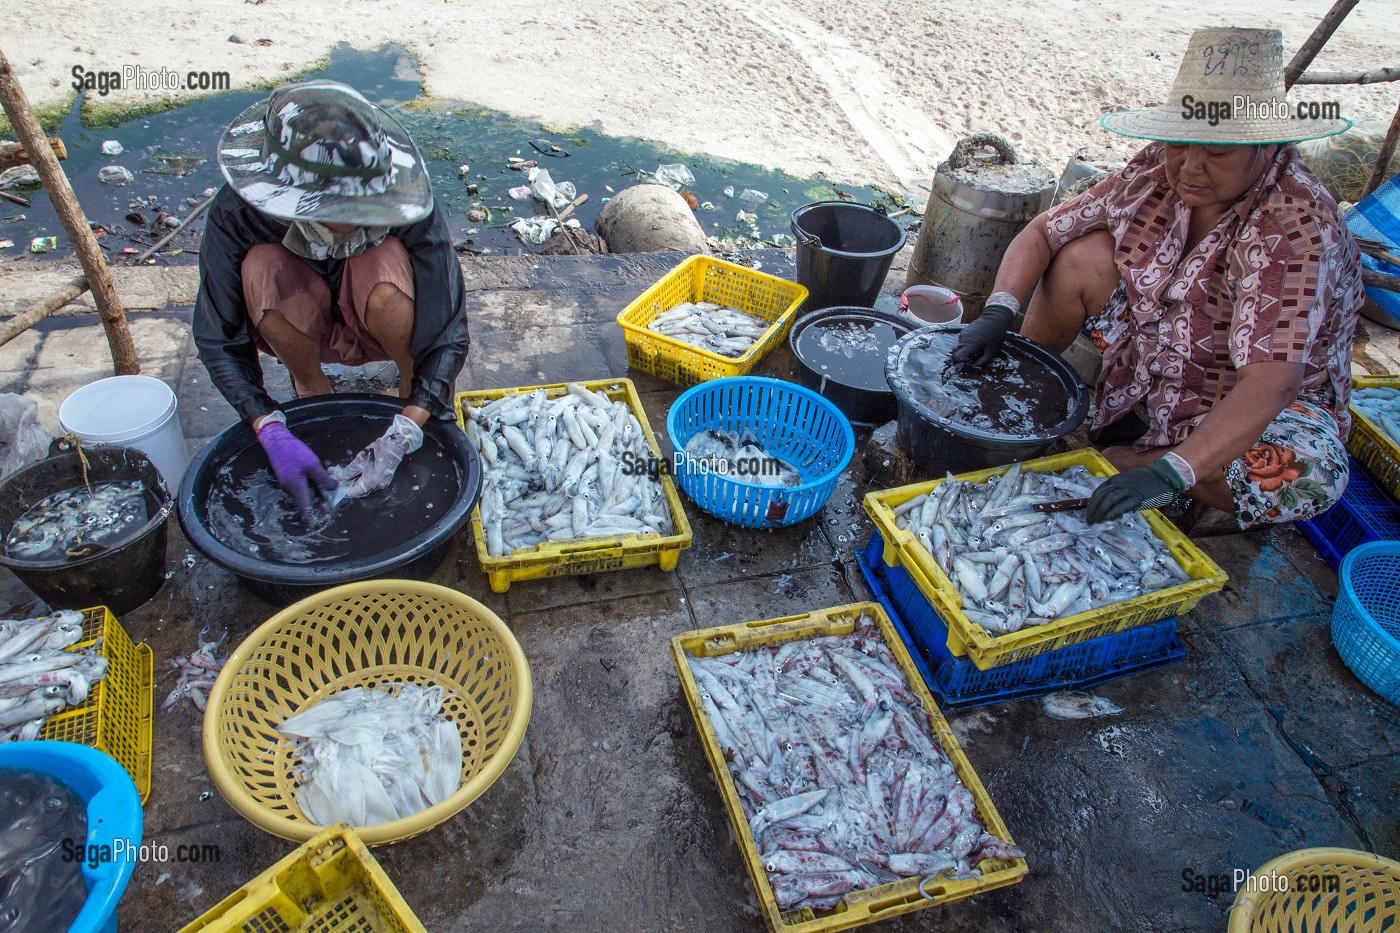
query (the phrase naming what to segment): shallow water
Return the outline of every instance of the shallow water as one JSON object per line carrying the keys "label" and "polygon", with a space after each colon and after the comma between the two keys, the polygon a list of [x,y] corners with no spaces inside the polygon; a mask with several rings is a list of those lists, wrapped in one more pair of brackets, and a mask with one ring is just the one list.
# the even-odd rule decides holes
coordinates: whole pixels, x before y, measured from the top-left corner
{"label": "shallow water", "polygon": [[[662,164],[681,163],[690,168],[696,181],[686,187],[701,204],[695,216],[707,234],[734,240],[733,246],[774,244],[776,237],[790,237],[789,213],[801,204],[849,196],[860,203],[881,202],[893,208],[904,203],[873,188],[797,177],[755,165],[678,152],[643,140],[605,136],[585,126],[553,129],[466,102],[424,99],[416,63],[401,46],[387,45],[369,52],[343,45],[332,51],[326,66],[299,79],[328,78],[351,84],[376,103],[388,108],[408,129],[426,162],[434,194],[446,210],[452,238],[464,249],[492,254],[531,253],[507,226],[514,219],[548,214],[542,202],[512,200],[508,189],[529,183],[524,172],[510,169],[508,158],[539,162],[556,182],[570,181],[588,198],[572,214],[589,230],[607,200]],[[100,225],[99,242],[119,255],[124,248],[140,252],[166,230],[153,227],[163,212],[181,218],[203,197],[202,191],[224,184],[213,151],[223,131],[245,108],[267,97],[267,90],[238,90],[211,94],[166,111],[145,114],[110,127],[89,126],[77,103],[54,130],[68,145],[64,168],[89,219]],[[14,191],[34,202],[29,209],[0,202],[0,238],[14,241],[0,256],[22,254],[33,237],[57,235],[58,247],[45,258],[64,257],[72,252],[44,189],[38,185]],[[174,263],[192,263],[202,216],[162,251],[166,259],[176,249],[187,249]],[[125,187],[102,184],[98,172],[111,164],[127,168],[136,180]],[[102,156],[100,146],[106,139],[121,143],[125,151],[119,156]],[[745,201],[742,196],[749,189],[770,195],[766,202]],[[737,220],[740,210],[755,216],[753,222]],[[93,97],[92,102],[109,105],[114,99]],[[907,214],[899,223],[909,224],[918,218]]]}
{"label": "shallow water", "polygon": [[159,508],[159,503],[140,481],[95,483],[90,487],[78,486],[53,493],[37,503],[17,519],[5,538],[6,555],[14,559],[40,561],[60,560],[74,552],[74,556],[86,556],[85,546],[94,544],[110,550],[137,535]]}
{"label": "shallow water", "polygon": [[[332,507],[322,496],[314,495],[312,515],[303,518],[290,496],[274,480],[262,448],[254,442],[218,468],[207,502],[208,530],[219,541],[237,552],[273,563],[300,565],[364,559],[380,555],[406,544],[446,514],[461,486],[440,442],[426,433],[422,449],[406,457],[388,488]],[[298,436],[312,448],[327,466],[345,463],[382,433],[384,424],[374,418],[360,423],[336,422],[337,437],[298,432]]]}
{"label": "shallow water", "polygon": [[86,806],[69,787],[49,775],[24,769],[0,769],[0,933],[46,933],[68,929],[88,897],[81,871],[80,847],[85,844],[87,828]]}
{"label": "shallow water", "polygon": [[1010,436],[1044,436],[1069,416],[1071,400],[1060,380],[1035,360],[1004,351],[984,367],[975,368],[953,362],[949,357],[958,340],[958,331],[944,331],[920,336],[918,345],[907,354],[902,375],[912,397],[928,409],[949,421],[986,432]]}
{"label": "shallow water", "polygon": [[796,353],[817,373],[843,385],[877,391],[887,390],[884,368],[886,353],[903,334],[888,323],[850,318],[837,318],[806,326],[795,342]]}

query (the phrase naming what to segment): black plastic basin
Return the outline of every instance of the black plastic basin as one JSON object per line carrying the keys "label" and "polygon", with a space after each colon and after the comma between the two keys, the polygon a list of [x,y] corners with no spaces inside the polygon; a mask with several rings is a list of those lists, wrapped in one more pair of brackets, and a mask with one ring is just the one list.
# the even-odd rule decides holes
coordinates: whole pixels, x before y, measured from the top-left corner
{"label": "black plastic basin", "polygon": [[[789,345],[797,364],[798,383],[831,400],[854,425],[870,427],[884,424],[896,418],[896,400],[884,376],[884,364],[889,349],[899,338],[923,325],[902,316],[859,307],[835,307],[813,311],[800,317],[789,332]],[[813,328],[851,328],[863,337],[850,346],[827,352],[806,337]]]}
{"label": "black plastic basin", "polygon": [[[103,447],[83,450],[87,460],[86,481],[91,484],[139,480],[158,505],[139,533],[111,547],[83,557],[41,561],[11,559],[0,550],[0,564],[10,569],[21,582],[54,609],[84,609],[104,604],[119,616],[132,611],[153,597],[164,581],[168,517],[172,500],[158,469],[144,453],[132,447]],[[0,485],[0,535],[7,535],[17,519],[48,495],[85,484],[84,468],[77,452],[59,453],[10,475]]]}
{"label": "black plastic basin", "polygon": [[[412,504],[416,487],[445,504],[433,512],[385,509],[353,533],[385,542],[383,550],[352,558],[329,560],[278,559],[230,546],[230,537],[211,520],[211,509],[224,509],[238,479],[268,465],[251,428],[241,421],[222,432],[193,459],[179,490],[177,514],[187,539],[205,557],[235,574],[246,588],[273,605],[285,605],[335,585],[384,577],[425,578],[439,566],[451,537],[465,525],[481,491],[482,475],[478,454],[456,423],[431,420],[424,427],[424,446],[404,460],[391,487],[340,508],[375,509],[391,494],[396,502]],[[346,393],[293,401],[283,405],[289,429],[329,465],[345,462],[352,453],[383,433],[403,406],[402,400],[380,395]]]}
{"label": "black plastic basin", "polygon": [[[908,334],[889,350],[884,371],[898,404],[897,441],[923,471],[940,476],[946,472],[959,473],[995,467],[1044,455],[1055,441],[1077,429],[1088,414],[1089,392],[1072,368],[1059,357],[1017,334],[1009,334],[1000,354],[1016,357],[1024,372],[1032,373],[1065,400],[1064,416],[1034,434],[1002,434],[984,430],[939,415],[920,400],[901,376],[913,353],[927,352],[924,348],[939,335],[961,330],[961,323],[925,326]],[[987,396],[995,400],[997,393],[993,377],[987,375]]]}

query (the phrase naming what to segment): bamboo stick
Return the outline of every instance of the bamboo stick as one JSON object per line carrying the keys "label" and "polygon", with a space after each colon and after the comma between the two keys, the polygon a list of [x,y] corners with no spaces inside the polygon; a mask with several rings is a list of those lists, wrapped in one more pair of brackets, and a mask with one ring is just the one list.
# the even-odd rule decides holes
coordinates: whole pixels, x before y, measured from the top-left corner
{"label": "bamboo stick", "polygon": [[6,56],[0,50],[0,103],[26,150],[45,187],[83,268],[105,328],[115,373],[119,375],[140,373],[140,366],[128,324],[104,257],[69,182],[43,132]]}
{"label": "bamboo stick", "polygon": [[87,280],[85,276],[77,276],[48,298],[38,302],[7,320],[0,328],[0,346],[6,344],[46,317],[70,303],[88,290]]}
{"label": "bamboo stick", "polygon": [[1395,116],[1393,117],[1385,138],[1379,150],[1372,174],[1364,191],[1363,198],[1377,189],[1386,181],[1388,168],[1400,142],[1400,105],[1398,105]]}
{"label": "bamboo stick", "polygon": [[1383,67],[1378,69],[1360,72],[1309,72],[1301,75],[1295,80],[1295,85],[1363,85],[1400,80],[1400,67]]}
{"label": "bamboo stick", "polygon": [[1290,88],[1301,76],[1359,0],[1337,0],[1312,33],[1285,67],[1284,72],[1285,89]]}

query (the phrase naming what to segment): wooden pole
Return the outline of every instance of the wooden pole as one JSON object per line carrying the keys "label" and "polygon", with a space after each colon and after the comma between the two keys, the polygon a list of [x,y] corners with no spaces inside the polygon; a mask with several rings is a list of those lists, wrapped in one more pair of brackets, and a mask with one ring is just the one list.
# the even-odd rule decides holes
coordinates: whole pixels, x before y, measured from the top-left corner
{"label": "wooden pole", "polygon": [[42,130],[6,56],[0,50],[0,103],[26,150],[45,187],[83,268],[105,328],[115,372],[119,375],[140,373],[140,366],[130,331],[106,262],[79,203]]}
{"label": "wooden pole", "polygon": [[1374,166],[1372,174],[1363,194],[1363,198],[1377,189],[1386,181],[1388,168],[1400,142],[1400,106],[1397,106],[1396,113],[1391,122],[1387,134],[1377,155],[1377,160]]}
{"label": "wooden pole", "polygon": [[1363,85],[1393,81],[1400,81],[1400,66],[1384,67],[1361,72],[1310,72],[1300,75],[1294,83],[1298,85]]}
{"label": "wooden pole", "polygon": [[1360,0],[1337,0],[1332,7],[1283,70],[1285,89],[1290,88],[1306,70],[1348,14]]}
{"label": "wooden pole", "polygon": [[35,304],[7,320],[0,328],[0,346],[6,344],[41,320],[73,301],[89,289],[86,276],[77,276],[50,297]]}

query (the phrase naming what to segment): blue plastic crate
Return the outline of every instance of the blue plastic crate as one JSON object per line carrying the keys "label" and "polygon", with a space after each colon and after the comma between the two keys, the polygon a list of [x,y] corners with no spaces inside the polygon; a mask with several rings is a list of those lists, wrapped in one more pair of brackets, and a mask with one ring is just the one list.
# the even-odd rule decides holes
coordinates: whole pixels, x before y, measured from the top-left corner
{"label": "blue plastic crate", "polygon": [[1296,523],[1298,530],[1315,546],[1319,553],[1334,570],[1338,570],[1344,557],[1357,546],[1376,541],[1400,540],[1400,507],[1372,478],[1361,464],[1349,456],[1349,481],[1342,497],[1327,511],[1316,517]]}
{"label": "blue plastic crate", "polygon": [[969,659],[953,657],[947,650],[947,627],[904,568],[884,565],[882,537],[877,530],[868,545],[858,553],[858,564],[870,590],[885,609],[941,708],[960,709],[1043,695],[1060,689],[1081,689],[1180,661],[1187,650],[1177,635],[1175,617],[1082,642],[988,670],[979,670]]}
{"label": "blue plastic crate", "polygon": [[1390,702],[1400,706],[1400,601],[1395,584],[1400,577],[1400,542],[1373,542],[1353,549],[1346,555],[1339,574],[1341,585],[1334,607],[1331,623],[1332,639],[1341,657],[1358,678]]}

